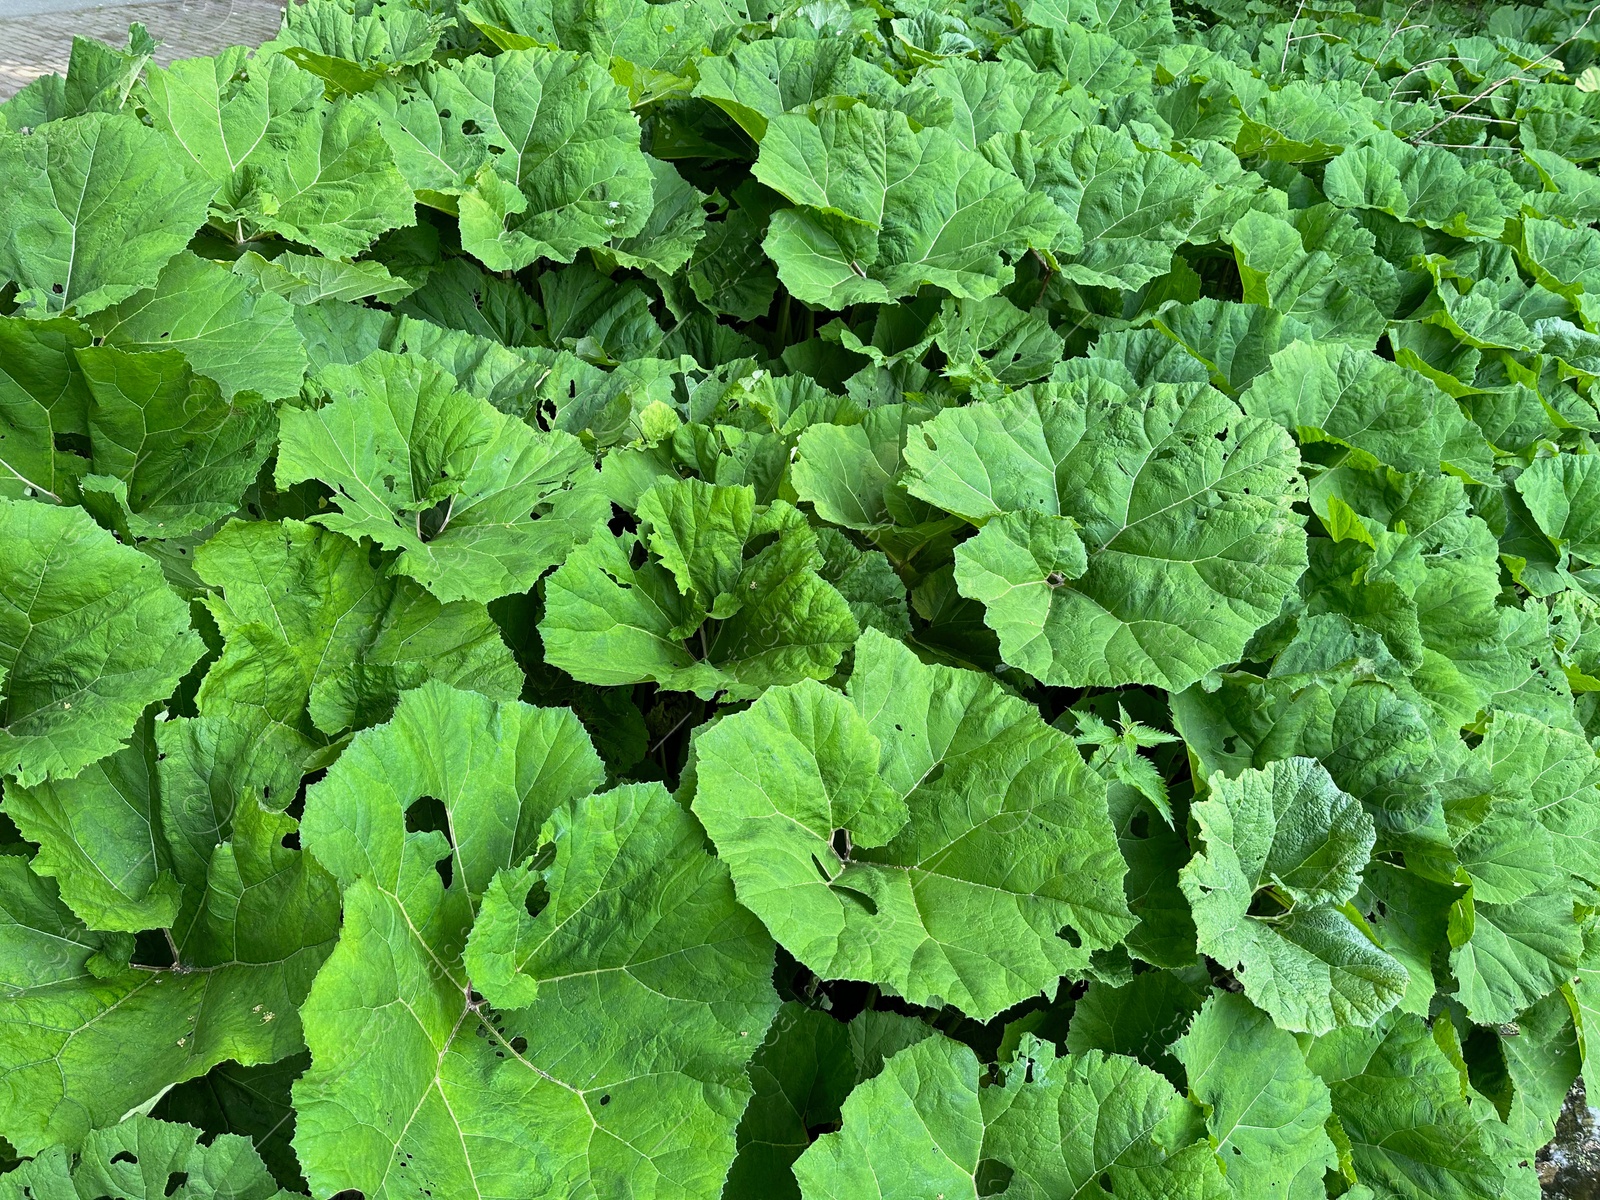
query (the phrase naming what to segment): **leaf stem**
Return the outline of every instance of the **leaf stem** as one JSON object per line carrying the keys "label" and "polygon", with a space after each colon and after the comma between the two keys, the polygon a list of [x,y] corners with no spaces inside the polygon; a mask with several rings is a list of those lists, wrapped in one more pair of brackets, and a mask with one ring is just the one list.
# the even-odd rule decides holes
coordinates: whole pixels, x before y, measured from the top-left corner
{"label": "leaf stem", "polygon": [[692,710],[685,712],[680,719],[649,748],[647,755],[656,753],[694,714]]}
{"label": "leaf stem", "polygon": [[173,937],[170,928],[163,928],[162,932],[173,960],[172,970],[181,972],[186,970],[181,961],[181,955]]}
{"label": "leaf stem", "polygon": [[4,467],[8,471],[18,480],[33,490],[49,497],[57,503],[63,503],[62,498],[52,491],[34,482],[18,471],[3,459],[0,459],[0,467]]}

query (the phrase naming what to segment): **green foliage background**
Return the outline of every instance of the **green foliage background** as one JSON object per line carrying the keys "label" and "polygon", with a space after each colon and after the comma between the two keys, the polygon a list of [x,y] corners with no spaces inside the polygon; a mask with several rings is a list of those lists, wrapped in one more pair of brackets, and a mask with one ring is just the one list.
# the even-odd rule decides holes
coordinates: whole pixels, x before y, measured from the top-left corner
{"label": "green foliage background", "polygon": [[1536,1157],[1600,1030],[1600,300],[1600,29],[1583,5],[988,0],[745,7],[741,0],[307,0],[266,46],[158,66],[142,27],[119,49],[80,39],[70,65],[0,107],[0,1197],[745,1198],[1534,1198]]}

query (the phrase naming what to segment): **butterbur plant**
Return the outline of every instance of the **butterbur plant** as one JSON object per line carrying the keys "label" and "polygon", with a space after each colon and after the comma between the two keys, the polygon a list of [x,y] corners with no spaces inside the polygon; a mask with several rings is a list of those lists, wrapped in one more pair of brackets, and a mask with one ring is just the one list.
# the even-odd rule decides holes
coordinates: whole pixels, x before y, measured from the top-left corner
{"label": "butterbur plant", "polygon": [[742,1],[302,0],[268,44],[163,64],[141,26],[122,49],[79,38],[68,67],[0,105],[0,1200],[332,1200],[1069,1200],[1532,1200],[1563,1101],[1600,1051],[1600,251],[1600,31],[1582,6],[1121,0],[763,5]]}

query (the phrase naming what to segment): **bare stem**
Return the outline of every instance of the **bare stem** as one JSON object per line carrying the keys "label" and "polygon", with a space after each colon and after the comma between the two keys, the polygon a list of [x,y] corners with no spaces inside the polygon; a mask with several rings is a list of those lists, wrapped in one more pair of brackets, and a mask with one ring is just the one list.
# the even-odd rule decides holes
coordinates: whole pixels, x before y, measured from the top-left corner
{"label": "bare stem", "polygon": [[1378,65],[1391,42],[1402,32],[1407,31],[1412,27],[1405,25],[1418,0],[1412,0],[1403,13],[1396,25],[1380,48],[1360,86],[1364,89]]}
{"label": "bare stem", "polygon": [[1280,73],[1287,71],[1287,61],[1290,46],[1295,39],[1292,36],[1294,28],[1301,16],[1305,5],[1305,0],[1299,0],[1295,13],[1285,33],[1285,42],[1280,67]]}
{"label": "bare stem", "polygon": [[694,715],[692,710],[687,712],[647,750],[647,755],[654,754]]}
{"label": "bare stem", "polygon": [[[1600,11],[1600,3],[1591,8],[1571,35],[1522,69],[1532,71],[1548,61],[1578,37]],[[1490,96],[1508,83],[1515,82],[1534,82],[1531,78],[1523,76],[1519,70],[1493,83],[1468,100],[1463,108],[1469,107]],[[1452,113],[1421,132],[1412,136],[1410,140],[1414,143],[1424,138],[1453,119],[1457,119],[1458,114]]]}

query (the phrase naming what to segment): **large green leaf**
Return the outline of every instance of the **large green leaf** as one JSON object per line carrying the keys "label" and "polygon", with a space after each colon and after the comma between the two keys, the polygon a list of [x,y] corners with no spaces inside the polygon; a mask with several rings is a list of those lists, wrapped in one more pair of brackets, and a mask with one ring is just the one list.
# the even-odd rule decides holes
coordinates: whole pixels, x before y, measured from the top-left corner
{"label": "large green leaf", "polygon": [[847,599],[819,573],[827,566],[815,535],[798,511],[782,501],[758,508],[752,488],[686,480],[657,483],[639,500],[640,533],[612,537],[602,533],[576,549],[546,583],[546,613],[540,625],[547,660],[583,682],[610,685],[650,680],[672,690],[750,695],[768,686],[830,676],[860,631]]}
{"label": "large green leaf", "polygon": [[408,315],[400,316],[387,348],[399,353],[417,353],[453,375],[462,389],[493,404],[499,410],[514,415],[526,413],[537,401],[541,385],[557,356],[541,347],[503,345],[497,340],[461,329],[448,328]]}
{"label": "large green leaf", "polygon": [[382,232],[414,223],[414,201],[386,143],[367,112],[349,98],[325,99],[322,81],[278,53],[252,60],[237,46],[214,58],[187,59],[151,73],[148,110],[158,129],[167,132],[213,182],[215,212],[221,220],[234,224],[243,241],[243,225],[311,246],[330,257],[355,257]]}
{"label": "large green leaf", "polygon": [[1300,677],[1264,681],[1245,672],[1229,673],[1216,692],[1207,694],[1199,685],[1173,698],[1175,721],[1205,773],[1221,771],[1229,775],[1294,756],[1317,758],[1342,790],[1360,800],[1374,820],[1381,849],[1398,849],[1421,860],[1452,855],[1438,796],[1428,786],[1438,780],[1440,743],[1425,702],[1411,690],[1380,678],[1339,678],[1365,658],[1380,661],[1390,657],[1380,641],[1359,638],[1334,616],[1304,622],[1310,635],[1302,645],[1310,668],[1326,663],[1333,678]]}
{"label": "large green leaf", "polygon": [[1240,303],[1206,297],[1192,304],[1168,306],[1153,319],[1154,326],[1169,337],[1201,366],[1214,386],[1233,396],[1242,391],[1252,379],[1269,367],[1272,354],[1296,341],[1313,340],[1312,328],[1300,320],[1263,305]]}
{"label": "large green leaf", "polygon": [[1506,1194],[1537,1195],[1527,1164],[1518,1167],[1505,1148],[1506,1128],[1489,1102],[1464,1087],[1458,1046],[1454,1062],[1445,1050],[1454,1040],[1453,1030],[1441,1037],[1414,1014],[1399,1014],[1370,1029],[1343,1028],[1316,1040],[1306,1061],[1329,1087],[1335,1115],[1349,1140],[1354,1172],[1380,1195],[1413,1200],[1466,1200]]}
{"label": "large green leaf", "polygon": [[814,114],[786,113],[769,122],[754,169],[756,178],[798,206],[774,213],[764,245],[790,292],[805,302],[830,308],[898,299],[930,283],[960,297],[992,295],[1006,279],[1005,260],[1063,237],[1064,217],[1041,195],[1027,192],[1014,177],[995,167],[939,128],[912,129],[904,114],[858,105]]}
{"label": "large green leaf", "polygon": [[1169,1049],[1190,1025],[1205,999],[1192,984],[1198,981],[1194,973],[1153,970],[1134,974],[1130,980],[1119,985],[1094,980],[1074,1005],[1067,1030],[1066,1049],[1073,1053],[1096,1050],[1133,1057],[1175,1082],[1183,1081],[1183,1069]]}
{"label": "large green leaf", "polygon": [[931,414],[900,404],[870,407],[858,424],[813,424],[801,432],[789,478],[800,500],[811,503],[817,515],[830,523],[862,531],[885,529],[896,524],[918,525],[940,515],[925,504],[910,498],[897,480],[903,448],[914,426]]}
{"label": "large green leaf", "polygon": [[1559,547],[1585,563],[1600,563],[1600,471],[1595,470],[1594,456],[1561,454],[1537,459],[1516,477],[1516,487],[1540,531]]}
{"label": "large green leaf", "polygon": [[1043,145],[1083,127],[1096,106],[1072,87],[1063,88],[1055,76],[1030,69],[1030,64],[1016,59],[1004,59],[996,64],[957,56],[944,61],[938,69],[925,72],[922,77],[934,91],[951,102],[952,115],[947,127],[967,148],[977,150],[993,136],[1026,133],[1035,145]]}
{"label": "large green leaf", "polygon": [[76,1148],[91,1130],[114,1124],[154,1104],[167,1089],[229,1059],[248,1064],[273,1062],[301,1049],[300,1005],[338,930],[339,908],[334,881],[299,851],[283,844],[297,832],[294,820],[264,810],[247,795],[240,800],[227,840],[209,846],[196,874],[186,879],[196,901],[169,935],[170,964],[128,966],[131,938],[91,933],[61,904],[50,881],[33,875],[21,857],[0,858],[7,987],[0,1003],[0,1062],[7,1084],[0,1094],[0,1132],[23,1154],[55,1145]]}
{"label": "large green leaf", "polygon": [[321,408],[285,411],[277,472],[281,485],[314,478],[334,488],[340,511],[313,517],[320,524],[401,552],[392,569],[418,580],[443,601],[473,599],[483,602],[529,587],[602,520],[606,510],[590,455],[570,433],[538,431],[459,389],[453,376],[419,356],[379,352],[352,367],[330,366],[317,376],[333,399]]}
{"label": "large green leaf", "polygon": [[[766,225],[765,212],[754,214],[742,205],[734,205],[720,221],[710,221],[690,263],[686,266],[684,279],[696,300],[713,314],[724,314],[748,321],[770,312],[778,285],[776,269],[764,253],[760,240]],[[744,192],[754,192],[757,186],[752,183]]]}
{"label": "large green leaf", "polygon": [[1302,444],[1327,441],[1353,448],[1401,471],[1437,471],[1450,430],[1462,421],[1454,402],[1427,380],[1369,352],[1334,343],[1293,343],[1272,356],[1270,369],[1254,378],[1239,400],[1246,413],[1271,419],[1295,434]]}
{"label": "large green leaf", "polygon": [[246,47],[230,47],[215,57],[182,59],[167,67],[148,71],[146,107],[157,128],[166,131],[204,171],[218,181],[234,176],[260,147],[269,130],[280,133],[300,123],[320,90],[315,79],[278,55],[254,63]]}
{"label": "large green leaf", "polygon": [[1005,1076],[1004,1085],[979,1092],[986,1123],[983,1151],[985,1161],[1002,1164],[1014,1172],[1007,1195],[1035,1200],[1100,1193],[1132,1198],[1177,1197],[1186,1200],[1219,1200],[1226,1192],[1212,1147],[1206,1141],[1196,1113],[1159,1074],[1131,1058],[1094,1051],[1057,1057],[1052,1047],[1025,1036],[1019,1055]]}
{"label": "large green leaf", "polygon": [[1600,818],[1596,788],[1600,785],[1600,759],[1580,736],[1516,713],[1497,714],[1479,749],[1488,766],[1495,793],[1517,803],[1527,801],[1538,821],[1552,836],[1552,858],[1561,869],[1592,882],[1600,875],[1600,863],[1593,831]]}
{"label": "large green leaf", "polygon": [[213,381],[195,373],[180,350],[134,353],[104,345],[77,350],[78,365],[90,398],[87,423],[94,481],[104,490],[106,476],[122,485],[116,496],[127,511],[129,529],[137,537],[175,537],[190,534],[236,511],[272,449],[275,421],[272,409],[255,392],[241,392],[228,399]]}
{"label": "large green leaf", "polygon": [[1543,286],[1583,308],[1585,295],[1593,296],[1600,286],[1600,244],[1592,228],[1582,225],[1572,229],[1557,220],[1528,220],[1523,222],[1521,256],[1536,280]]}
{"label": "large green leaf", "polygon": [[119,1124],[90,1134],[75,1164],[62,1147],[52,1147],[0,1178],[0,1195],[9,1200],[66,1200],[88,1194],[131,1200],[153,1200],[173,1195],[184,1200],[206,1196],[226,1196],[244,1200],[286,1200],[289,1194],[279,1189],[249,1139],[228,1133],[200,1145],[201,1130],[136,1114]]}
{"label": "large green leaf", "polygon": [[91,112],[117,113],[124,107],[156,45],[142,25],[130,26],[127,49],[119,49],[89,37],[73,35],[65,76],[53,74],[36,77],[0,105],[0,128],[23,133],[45,123]]}
{"label": "large green leaf", "polygon": [[1304,568],[1304,536],[1292,508],[1301,491],[1295,452],[1284,432],[1268,421],[1244,416],[1228,399],[1205,387],[1157,385],[1131,397],[1113,384],[1080,391],[1042,384],[1000,400],[949,410],[914,430],[905,444],[906,484],[912,494],[985,527],[957,550],[957,580],[964,594],[983,601],[1007,662],[1052,685],[1149,683],[1177,690],[1238,657],[1252,633],[1274,615]]}
{"label": "large green leaf", "polygon": [[517,269],[543,257],[570,262],[580,250],[641,233],[652,209],[652,170],[640,147],[638,122],[630,110],[627,94],[596,64],[582,56],[542,49],[515,49],[488,59],[476,55],[429,75],[418,92],[389,84],[361,100],[366,121],[375,119],[408,183],[422,195],[446,197],[460,214],[463,247],[493,269]]}
{"label": "large green leaf", "polygon": [[129,933],[176,924],[180,891],[161,831],[154,740],[149,724],[141,723],[131,745],[90,765],[71,780],[46,781],[28,789],[12,783],[5,791],[3,809],[24,837],[40,846],[30,865],[36,874],[53,878],[67,907],[91,929]]}
{"label": "large green leaf", "polygon": [[1200,949],[1236,973],[1247,995],[1285,1029],[1319,1034],[1344,1024],[1370,1025],[1398,1002],[1406,986],[1406,970],[1373,941],[1366,929],[1341,908],[1355,894],[1374,839],[1373,823],[1356,800],[1338,789],[1319,762],[1292,757],[1232,778],[1212,776],[1209,796],[1191,809],[1205,847],[1183,870],[1179,881],[1193,908]]}
{"label": "large green leaf", "polygon": [[17,282],[19,304],[39,316],[69,310],[82,317],[155,285],[160,271],[205,221],[207,205],[218,186],[168,138],[129,115],[95,112],[47,124],[29,135],[0,134],[0,189],[17,214],[0,243],[0,276]]}
{"label": "large green leaf", "polygon": [[[247,390],[272,400],[297,393],[307,365],[302,338],[294,324],[292,305],[277,295],[251,289],[247,277],[185,252],[172,259],[152,287],[93,317],[89,326],[100,343],[126,350],[181,350],[195,372],[216,382],[228,398]],[[208,299],[202,308],[194,304],[194,294],[203,293]]]}
{"label": "large green leaf", "polygon": [[1288,220],[1255,210],[1234,222],[1228,236],[1234,247],[1244,301],[1269,308],[1304,323],[1317,337],[1360,347],[1370,346],[1384,330],[1384,316],[1368,297],[1344,284],[1331,253],[1308,244],[1299,229]]}
{"label": "large green leaf", "polygon": [[942,307],[940,324],[934,333],[934,343],[947,357],[942,374],[956,386],[980,394],[993,394],[997,385],[1017,386],[1045,377],[1063,354],[1063,341],[1040,312],[1025,312],[1003,297],[989,297],[982,300],[947,300]]}
{"label": "large green leaf", "polygon": [[1258,154],[1289,162],[1322,162],[1373,133],[1368,111],[1372,105],[1360,92],[1354,80],[1289,79],[1271,91],[1258,83],[1246,90],[1237,80],[1231,81],[1239,91],[1237,102],[1244,115],[1243,128],[1232,146],[1239,155]]}
{"label": "large green leaf", "polygon": [[[859,642],[848,698],[812,682],[767,691],[749,711],[725,719],[696,741],[697,784],[693,805],[732,873],[740,897],[794,956],[825,978],[854,978],[884,984],[916,1004],[950,1003],[981,1019],[1052,987],[1062,974],[1086,964],[1090,949],[1110,945],[1130,927],[1120,887],[1123,866],[1103,811],[1103,785],[1085,766],[1074,744],[982,675],[920,664],[906,648],[871,630]],[[1025,852],[1014,841],[1019,829],[1028,829]]]}
{"label": "large green leaf", "polygon": [[901,1051],[886,1062],[880,1074],[856,1088],[842,1104],[842,1130],[817,1139],[797,1160],[794,1171],[804,1200],[838,1200],[865,1195],[901,1200],[930,1195],[977,1200],[977,1177],[985,1127],[979,1097],[977,1060],[967,1047],[944,1038],[929,1038]]}
{"label": "large green leaf", "polygon": [[1550,831],[1538,820],[1530,806],[1517,800],[1496,799],[1487,813],[1456,840],[1456,852],[1462,869],[1473,885],[1475,900],[1493,904],[1512,904],[1560,882],[1563,872],[1556,865]]}
{"label": "large green leaf", "polygon": [[1513,208],[1489,171],[1462,165],[1462,160],[1441,147],[1409,145],[1390,134],[1380,134],[1361,145],[1348,148],[1328,165],[1323,184],[1328,198],[1341,207],[1374,209],[1400,219],[1442,230],[1457,236],[1498,236]]}
{"label": "large green leaf", "polygon": [[721,27],[745,20],[745,11],[732,9],[722,2],[698,4],[674,0],[653,4],[642,0],[604,0],[593,4],[570,6],[539,0],[472,0],[463,13],[492,43],[508,50],[558,45],[565,49],[584,52],[603,64],[617,59],[620,74],[634,73],[648,79],[665,74],[669,85],[679,82],[671,72],[682,71],[685,57],[698,57],[719,40],[715,32]]}
{"label": "large green leaf", "polygon": [[1295,1038],[1239,994],[1213,992],[1183,1037],[1173,1047],[1187,1074],[1190,1094],[1207,1108],[1207,1126],[1222,1162],[1231,1194],[1244,1200],[1322,1197],[1324,1171],[1337,1167],[1337,1152],[1324,1127],[1332,1109],[1326,1085],[1307,1067],[1304,1055]]}
{"label": "large green leaf", "polygon": [[433,678],[500,699],[515,699],[523,681],[499,630],[481,604],[467,599],[443,604],[412,580],[384,572],[385,558],[339,534],[293,520],[278,522],[230,522],[195,552],[195,574],[212,589],[206,605],[224,641],[223,653],[208,671],[197,696],[202,713],[232,726],[232,731],[305,730],[307,718],[328,735],[386,719],[399,692]]}
{"label": "large green leaf", "polygon": [[709,198],[686,181],[672,165],[651,158],[647,160],[651,174],[652,198],[648,218],[642,227],[632,234],[613,233],[602,252],[622,266],[671,274],[681,271],[706,233],[706,204]]}
{"label": "large green leaf", "polygon": [[240,214],[262,229],[289,240],[309,245],[331,257],[352,257],[362,252],[383,232],[415,223],[414,203],[384,141],[365,113],[351,100],[320,101],[297,119],[277,128],[269,124],[262,141],[224,191],[231,202],[224,215]]}
{"label": "large green leaf", "polygon": [[842,39],[778,37],[736,46],[725,56],[710,57],[699,63],[694,95],[710,101],[729,114],[757,144],[762,141],[774,117],[840,96],[864,97],[886,108],[898,89],[893,76],[853,56],[850,44]]}
{"label": "large green leaf", "polygon": [[396,0],[367,0],[361,3],[345,3],[340,0],[311,0],[284,12],[284,24],[275,42],[292,61],[327,80],[331,87],[354,93],[369,87],[387,72],[428,61],[449,23],[430,12]]}
{"label": "large green leaf", "polygon": [[1504,1023],[1572,978],[1583,953],[1583,934],[1575,918],[1573,898],[1565,888],[1552,887],[1503,904],[1483,902],[1472,891],[1452,908],[1450,967],[1458,982],[1458,998],[1475,1022]]}
{"label": "large green leaf", "polygon": [[818,540],[824,559],[822,577],[844,597],[859,627],[876,629],[892,637],[903,638],[911,633],[905,585],[885,555],[877,550],[861,550],[837,530],[818,530]]}
{"label": "large green leaf", "polygon": [[754,1093],[739,1124],[739,1150],[724,1189],[725,1195],[759,1195],[777,1200],[797,1200],[801,1192],[790,1167],[812,1142],[810,1130],[839,1122],[841,1105],[856,1087],[879,1074],[888,1056],[933,1034],[933,1029],[915,1018],[867,1010],[847,1024],[824,1012],[791,1002],[782,1007],[749,1067]]}
{"label": "large green leaf", "polygon": [[349,263],[338,260],[286,251],[270,261],[253,251],[248,251],[233,265],[235,274],[253,281],[259,292],[279,296],[298,306],[316,304],[324,300],[355,301],[372,297],[386,302],[400,299],[416,290],[415,284],[390,273],[382,263],[369,261]]}
{"label": "large green leaf", "polygon": [[81,510],[41,502],[0,500],[0,620],[0,766],[25,786],[77,774],[83,767],[123,746],[142,710],[165,699],[204,650],[200,638],[191,630],[186,606],[169,590],[154,560],[116,542]]}
{"label": "large green leaf", "polygon": [[[703,851],[691,819],[659,785],[629,786],[591,798],[605,773],[571,712],[504,703],[430,684],[405,696],[391,723],[359,735],[326,778],[308,792],[305,841],[337,877],[344,896],[345,928],[303,1011],[313,1068],[295,1087],[297,1152],[317,1193],[356,1187],[375,1199],[456,1187],[495,1196],[602,1196],[644,1181],[698,1195],[716,1189],[734,1154],[734,1129],[751,1091],[745,1069],[778,1005],[769,983],[773,948],[756,921],[737,907],[725,871]],[[595,1011],[608,1014],[604,1038],[589,1037]]]}
{"label": "large green leaf", "polygon": [[246,1067],[232,1063],[220,1064],[202,1077],[176,1086],[164,1096],[152,1112],[163,1120],[188,1122],[204,1131],[204,1136],[237,1135],[249,1137],[273,1177],[285,1188],[301,1189],[304,1181],[292,1148],[293,1121],[291,1086],[310,1060],[303,1051],[274,1063]]}
{"label": "large green leaf", "polygon": [[0,448],[0,496],[19,498],[42,493],[58,500],[69,493],[68,481],[74,474],[74,457],[57,451],[57,436],[75,434],[87,436],[88,394],[73,350],[88,344],[89,336],[80,324],[61,317],[40,322],[5,316],[0,319]]}
{"label": "large green leaf", "polygon": [[1123,1197],[1221,1198],[1226,1192],[1214,1158],[1189,1108],[1162,1077],[1131,1059],[1092,1052],[1058,1058],[1052,1048],[1030,1037],[997,1086],[979,1088],[979,1063],[969,1048],[941,1036],[918,1042],[888,1059],[879,1075],[857,1087],[842,1107],[842,1130],[819,1137],[797,1162],[794,1170],[806,1200],[837,1200],[866,1195],[908,1200],[921,1196],[975,1197],[998,1192],[1025,1200],[1100,1193]]}
{"label": "large green leaf", "polygon": [[1044,195],[1081,230],[1081,237],[1058,237],[1050,246],[1062,256],[1063,273],[1081,284],[1117,288],[1138,288],[1169,271],[1174,251],[1189,238],[1199,219],[1199,207],[1211,185],[1200,167],[1161,152],[1141,149],[1128,134],[1095,124],[1066,137],[1035,158],[1013,153],[1008,162],[1031,188]]}

